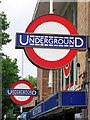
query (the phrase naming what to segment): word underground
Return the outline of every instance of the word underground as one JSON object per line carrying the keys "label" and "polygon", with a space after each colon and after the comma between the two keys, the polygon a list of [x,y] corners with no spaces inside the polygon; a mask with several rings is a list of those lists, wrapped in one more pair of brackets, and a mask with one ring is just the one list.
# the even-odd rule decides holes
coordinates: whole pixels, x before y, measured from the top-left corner
{"label": "word underground", "polygon": [[86,48],[86,37],[84,36],[81,37],[77,36],[60,36],[46,35],[39,35],[21,34],[17,33],[17,41],[16,46],[19,47],[17,46],[24,47],[22,46],[29,47],[52,47],[67,48]]}
{"label": "word underground", "polygon": [[22,90],[18,89],[8,89],[7,91],[7,95],[14,95],[27,96],[37,96],[37,91],[35,90],[27,89],[29,90],[25,89],[20,89]]}

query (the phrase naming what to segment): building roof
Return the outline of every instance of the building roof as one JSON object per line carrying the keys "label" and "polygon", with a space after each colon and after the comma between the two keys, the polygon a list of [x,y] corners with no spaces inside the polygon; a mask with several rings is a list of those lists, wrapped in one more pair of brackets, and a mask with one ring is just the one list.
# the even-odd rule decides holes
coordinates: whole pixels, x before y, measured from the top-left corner
{"label": "building roof", "polygon": [[[38,0],[36,6],[33,16],[33,20],[34,19],[38,17],[46,14],[49,14],[50,10],[50,2],[42,2],[42,0]],[[70,2],[54,2],[53,7],[54,14],[60,15],[63,16],[63,15],[66,11],[68,7],[70,4]],[[47,1],[48,0],[46,0],[46,1]]]}

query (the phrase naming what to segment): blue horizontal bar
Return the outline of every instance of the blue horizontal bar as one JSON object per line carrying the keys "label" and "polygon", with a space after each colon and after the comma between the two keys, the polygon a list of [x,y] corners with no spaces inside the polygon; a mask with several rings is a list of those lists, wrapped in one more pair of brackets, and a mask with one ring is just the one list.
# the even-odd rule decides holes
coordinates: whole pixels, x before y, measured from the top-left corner
{"label": "blue horizontal bar", "polygon": [[38,91],[37,90],[27,89],[7,89],[7,95],[12,95],[25,96],[37,96],[38,95]]}
{"label": "blue horizontal bar", "polygon": [[87,47],[86,43],[87,45],[86,38],[87,40],[86,36],[78,36],[64,35],[65,36],[61,35],[45,35],[33,34],[29,34],[17,33],[16,36],[16,47],[42,47],[46,48],[44,47],[55,48],[65,48],[70,49],[68,48],[73,49],[86,49]]}

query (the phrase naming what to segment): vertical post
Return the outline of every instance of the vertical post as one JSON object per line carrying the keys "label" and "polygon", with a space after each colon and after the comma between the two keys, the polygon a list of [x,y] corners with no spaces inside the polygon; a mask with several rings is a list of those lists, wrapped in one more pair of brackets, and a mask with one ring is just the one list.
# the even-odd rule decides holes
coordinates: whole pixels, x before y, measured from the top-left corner
{"label": "vertical post", "polygon": [[60,89],[62,92],[62,67],[60,72],[61,74],[60,85]]}
{"label": "vertical post", "polygon": [[[23,50],[22,52],[22,80],[23,78]],[[22,113],[23,109],[22,105],[21,107],[20,105],[20,113]]]}
{"label": "vertical post", "polygon": [[53,0],[50,0],[50,14],[53,14]]}
{"label": "vertical post", "polygon": [[22,113],[22,106],[20,106],[20,113]]}
{"label": "vertical post", "polygon": [[70,83],[71,85],[70,77],[70,73],[69,76],[69,91],[70,89]]}
{"label": "vertical post", "polygon": [[[53,71],[54,70],[50,70],[49,73],[49,87],[51,87],[51,96],[53,93],[52,83],[53,77],[52,79]],[[53,14],[53,0],[50,0],[50,14]]]}
{"label": "vertical post", "polygon": [[57,93],[59,90],[59,70],[57,70]]}
{"label": "vertical post", "polygon": [[[74,74],[73,81],[74,85],[73,90],[75,89],[75,85],[76,77],[76,56],[74,59],[74,68],[73,72]],[[75,3],[73,1],[73,25],[75,26],[76,17],[75,14],[76,10],[75,9]]]}
{"label": "vertical post", "polygon": [[49,87],[51,87],[51,96],[53,93],[53,70],[49,70]]}
{"label": "vertical post", "polygon": [[49,70],[49,87],[52,87],[52,77],[53,71],[51,70]]}
{"label": "vertical post", "polygon": [[64,74],[64,90],[66,90],[66,79]]}
{"label": "vertical post", "polygon": [[54,95],[56,92],[56,70],[54,70]]}
{"label": "vertical post", "polygon": [[76,56],[74,59],[74,69],[73,70],[74,76],[73,80],[74,84],[74,88],[72,89],[75,89],[75,85],[76,77]]}
{"label": "vertical post", "polygon": [[64,90],[66,90],[66,79],[64,74]]}
{"label": "vertical post", "polygon": [[23,50],[22,52],[22,79],[23,77]]}

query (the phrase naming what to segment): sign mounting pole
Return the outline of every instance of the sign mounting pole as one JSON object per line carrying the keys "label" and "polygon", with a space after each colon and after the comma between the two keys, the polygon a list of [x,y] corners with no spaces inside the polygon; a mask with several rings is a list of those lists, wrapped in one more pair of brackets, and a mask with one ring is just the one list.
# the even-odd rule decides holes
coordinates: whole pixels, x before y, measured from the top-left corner
{"label": "sign mounting pole", "polygon": [[[52,79],[53,74],[53,70],[49,70],[49,87],[51,87],[51,94],[53,94],[52,91],[52,83],[53,77]],[[53,14],[53,0],[50,0],[50,14]]]}
{"label": "sign mounting pole", "polygon": [[23,78],[23,50],[22,52],[22,80]]}
{"label": "sign mounting pole", "polygon": [[50,14],[53,14],[53,0],[50,0]]}
{"label": "sign mounting pole", "polygon": [[[23,50],[22,52],[22,80],[23,78]],[[23,108],[21,104],[20,109],[20,113],[24,112],[23,111]]]}

